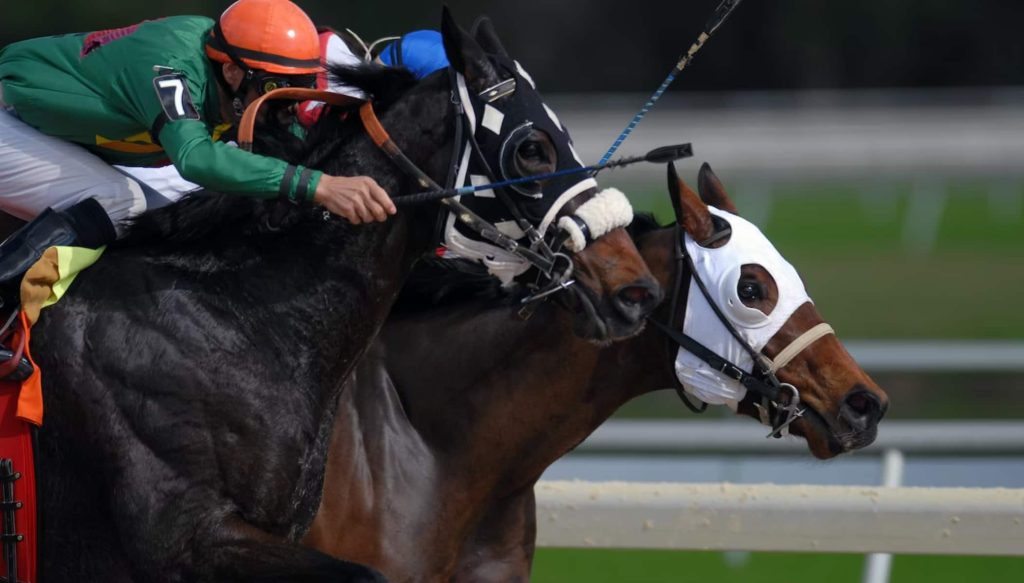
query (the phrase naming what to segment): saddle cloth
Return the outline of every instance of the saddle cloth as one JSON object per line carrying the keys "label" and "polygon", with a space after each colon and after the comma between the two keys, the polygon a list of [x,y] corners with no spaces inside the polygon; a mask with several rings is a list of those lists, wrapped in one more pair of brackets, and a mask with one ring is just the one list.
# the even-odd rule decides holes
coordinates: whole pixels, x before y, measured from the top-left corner
{"label": "saddle cloth", "polygon": [[[41,309],[58,301],[66,292],[76,275],[96,261],[103,251],[73,247],[51,247],[23,277],[21,291],[22,306],[14,337],[19,345],[24,342],[24,355],[33,365],[33,373],[24,381],[0,380],[0,501],[5,502],[1,521],[4,539],[0,544],[6,551],[0,555],[0,577],[6,577],[10,569],[15,569],[18,582],[33,583],[37,581],[37,552],[38,537],[35,463],[32,433],[43,422],[43,406],[40,370],[32,360],[29,347],[31,326],[38,320]],[[8,564],[7,554],[13,548],[14,563]]]}

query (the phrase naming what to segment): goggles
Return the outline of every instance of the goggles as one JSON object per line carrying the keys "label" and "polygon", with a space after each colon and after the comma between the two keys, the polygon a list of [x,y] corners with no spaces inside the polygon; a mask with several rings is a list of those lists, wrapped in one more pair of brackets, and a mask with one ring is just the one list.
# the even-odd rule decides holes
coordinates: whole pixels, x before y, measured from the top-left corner
{"label": "goggles", "polygon": [[259,95],[263,95],[271,91],[278,89],[291,87],[306,88],[316,88],[317,77],[314,73],[309,75],[286,76],[268,75],[257,75],[254,80]]}

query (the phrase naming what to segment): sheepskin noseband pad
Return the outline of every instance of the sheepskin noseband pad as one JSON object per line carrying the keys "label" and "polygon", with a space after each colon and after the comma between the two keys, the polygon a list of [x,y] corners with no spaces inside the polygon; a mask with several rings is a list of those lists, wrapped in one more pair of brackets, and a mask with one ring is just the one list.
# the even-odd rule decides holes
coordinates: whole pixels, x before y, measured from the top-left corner
{"label": "sheepskin noseband pad", "polygon": [[617,228],[629,226],[633,219],[633,209],[627,197],[619,189],[609,188],[601,191],[578,208],[572,216],[564,216],[559,219],[558,226],[569,235],[565,245],[568,250],[575,253],[583,250],[591,242]]}

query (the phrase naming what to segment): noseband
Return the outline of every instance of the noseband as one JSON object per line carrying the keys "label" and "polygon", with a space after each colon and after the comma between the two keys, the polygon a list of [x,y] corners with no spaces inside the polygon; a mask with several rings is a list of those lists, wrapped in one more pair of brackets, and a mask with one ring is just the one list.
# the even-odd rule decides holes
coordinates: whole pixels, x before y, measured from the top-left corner
{"label": "noseband", "polygon": [[[781,351],[772,359],[753,349],[728,320],[710,294],[696,269],[683,241],[685,234],[677,223],[674,229],[674,246],[676,267],[668,325],[649,316],[648,320],[666,335],[671,368],[675,349],[682,348],[699,358],[715,370],[738,382],[748,391],[760,396],[760,403],[755,403],[761,422],[773,428],[767,437],[780,437],[788,433],[788,426],[804,415],[805,408],[801,407],[800,392],[794,385],[779,381],[775,374],[815,341],[835,331],[826,323],[821,323],[804,332]],[[687,288],[691,277],[721,323],[752,358],[753,372],[749,373],[682,332],[686,306],[685,295],[680,301],[684,284]],[[673,368],[674,388],[682,401],[694,413],[703,413],[707,408],[707,402],[696,407],[685,392]],[[718,230],[710,239],[698,243],[705,247],[731,234],[731,228]]]}

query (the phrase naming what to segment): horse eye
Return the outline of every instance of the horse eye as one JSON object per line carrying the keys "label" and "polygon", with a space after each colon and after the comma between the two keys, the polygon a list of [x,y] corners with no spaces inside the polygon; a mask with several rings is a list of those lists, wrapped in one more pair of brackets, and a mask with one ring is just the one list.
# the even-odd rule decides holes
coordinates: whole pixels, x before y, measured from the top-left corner
{"label": "horse eye", "polygon": [[738,285],[737,292],[740,299],[743,300],[755,301],[765,299],[765,295],[763,289],[757,282],[749,281],[741,281]]}
{"label": "horse eye", "polygon": [[543,152],[539,142],[533,140],[529,140],[524,142],[519,146],[518,151],[519,156],[529,159],[538,159],[542,158]]}

